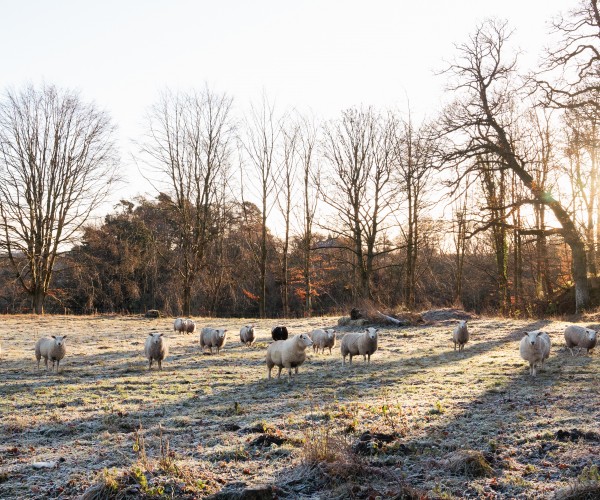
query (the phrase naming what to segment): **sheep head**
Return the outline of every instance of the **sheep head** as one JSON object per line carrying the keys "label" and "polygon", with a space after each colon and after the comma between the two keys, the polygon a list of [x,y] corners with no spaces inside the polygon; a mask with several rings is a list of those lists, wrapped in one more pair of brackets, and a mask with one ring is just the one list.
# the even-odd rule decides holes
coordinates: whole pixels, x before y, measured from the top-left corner
{"label": "sheep head", "polygon": [[298,336],[298,342],[302,345],[306,347],[309,347],[313,345],[313,341],[312,340],[309,336],[308,334],[301,334],[299,335]]}
{"label": "sheep head", "polygon": [[531,344],[531,345],[535,345],[539,336],[544,333],[543,331],[539,330],[534,330],[536,331],[524,332],[523,337],[527,336],[528,338],[527,342]]}
{"label": "sheep head", "polygon": [[151,342],[154,344],[158,344],[161,342],[163,335],[162,333],[149,333],[149,336],[153,337]]}
{"label": "sheep head", "polygon": [[56,336],[52,335],[52,337],[54,340],[56,345],[60,347],[61,346],[64,344],[64,339],[66,338],[66,334],[65,336]]}
{"label": "sheep head", "polygon": [[373,327],[370,327],[366,329],[367,334],[370,339],[376,339],[377,337],[378,329],[377,329]]}

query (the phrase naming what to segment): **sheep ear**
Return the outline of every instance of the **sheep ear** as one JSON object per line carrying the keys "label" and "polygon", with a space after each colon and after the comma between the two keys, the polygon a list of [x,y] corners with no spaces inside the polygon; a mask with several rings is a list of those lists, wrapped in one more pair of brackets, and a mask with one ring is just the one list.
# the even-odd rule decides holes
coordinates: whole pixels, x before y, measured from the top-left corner
{"label": "sheep ear", "polygon": [[536,333],[536,337],[537,337],[543,333],[545,332],[539,331],[537,332]]}
{"label": "sheep ear", "polygon": [[164,334],[162,333],[158,336],[163,337]]}
{"label": "sheep ear", "polygon": [[63,341],[66,337],[66,335],[63,335],[62,339],[63,337]]}
{"label": "sheep ear", "polygon": [[56,339],[56,336],[54,335],[50,336],[54,339]]}
{"label": "sheep ear", "polygon": [[150,333],[147,335],[151,336],[154,334]]}

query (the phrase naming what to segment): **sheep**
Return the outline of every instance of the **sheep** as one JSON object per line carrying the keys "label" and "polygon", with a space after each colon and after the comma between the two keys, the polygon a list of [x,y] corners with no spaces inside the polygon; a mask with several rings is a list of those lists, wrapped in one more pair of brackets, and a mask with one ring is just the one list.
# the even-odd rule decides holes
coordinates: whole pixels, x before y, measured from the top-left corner
{"label": "sheep", "polygon": [[173,330],[177,332],[181,332],[185,331],[185,320],[182,318],[178,318],[174,321],[174,325]]}
{"label": "sheep", "polygon": [[270,344],[267,350],[266,358],[266,362],[268,370],[268,379],[271,379],[271,371],[274,366],[278,366],[279,369],[277,378],[280,378],[282,368],[288,368],[288,383],[292,381],[292,368],[295,368],[296,376],[298,373],[298,367],[303,364],[306,358],[306,348],[312,346],[313,342],[307,334],[300,334],[294,336],[289,339],[276,341]]}
{"label": "sheep", "polygon": [[217,329],[206,327],[202,329],[200,335],[200,345],[201,349],[203,349],[208,346],[212,355],[214,346],[217,350],[217,354],[219,354],[221,349],[226,341],[226,334],[227,330],[223,328]]}
{"label": "sheep", "polygon": [[595,330],[574,325],[570,325],[565,328],[564,335],[567,347],[568,347],[573,357],[574,356],[573,347],[579,347],[578,352],[583,348],[585,348],[589,354],[595,347],[597,342],[597,333]]}
{"label": "sheep", "polygon": [[45,337],[38,340],[35,346],[35,354],[37,361],[37,366],[39,371],[41,357],[44,357],[46,369],[48,371],[48,359],[52,360],[52,370],[54,370],[54,366],[56,361],[56,371],[58,374],[60,360],[64,359],[66,352],[66,347],[65,340],[66,336],[54,336],[53,334],[52,338]]}
{"label": "sheep", "polygon": [[283,340],[287,340],[288,338],[288,332],[287,327],[279,325],[276,326],[271,329],[271,334],[274,341]]}
{"label": "sheep", "polygon": [[341,353],[343,357],[343,364],[345,364],[346,356],[350,355],[350,365],[352,362],[352,357],[355,355],[363,355],[363,360],[368,362],[370,365],[370,356],[377,350],[378,334],[378,329],[369,326],[364,332],[356,333],[348,333],[342,338],[341,345]]}
{"label": "sheep", "polygon": [[144,349],[145,355],[149,362],[149,370],[151,369],[153,361],[157,361],[159,370],[162,370],[162,361],[168,356],[169,352],[168,344],[166,338],[163,337],[163,333],[150,333],[146,340]]}
{"label": "sheep", "polygon": [[529,362],[530,366],[530,373],[532,376],[536,376],[536,366],[539,365],[543,367],[544,362],[549,356],[551,345],[550,339],[547,333],[539,330],[528,332],[524,332],[524,335],[520,343],[520,354],[523,359]]}
{"label": "sheep", "polygon": [[255,325],[253,324],[243,326],[240,330],[240,339],[243,344],[250,346],[254,343],[255,337],[254,329]]}
{"label": "sheep", "polygon": [[320,347],[324,353],[325,348],[329,348],[329,353],[332,354],[332,349],[335,345],[336,338],[334,329],[315,329],[311,332],[310,336],[313,342],[313,352],[318,352]]}
{"label": "sheep", "polygon": [[186,319],[185,321],[184,319],[184,329],[183,331],[187,333],[194,333],[196,329],[196,325],[194,321],[190,319]]}
{"label": "sheep", "polygon": [[461,320],[458,325],[454,328],[453,334],[454,350],[456,351],[458,345],[459,352],[464,349],[464,345],[468,342],[469,338],[469,333],[466,320]]}

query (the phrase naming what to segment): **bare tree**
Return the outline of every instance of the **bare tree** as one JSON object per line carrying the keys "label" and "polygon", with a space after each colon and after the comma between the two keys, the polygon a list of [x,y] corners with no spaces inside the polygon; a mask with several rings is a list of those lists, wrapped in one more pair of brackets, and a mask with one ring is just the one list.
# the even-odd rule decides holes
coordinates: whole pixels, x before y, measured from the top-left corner
{"label": "bare tree", "polygon": [[424,124],[419,128],[415,128],[409,111],[408,119],[397,124],[398,133],[395,156],[395,171],[398,178],[399,188],[404,193],[407,210],[407,216],[405,224],[406,264],[405,282],[403,289],[403,297],[406,307],[414,307],[417,279],[417,262],[420,244],[420,223],[423,212],[432,202],[426,198],[432,186],[430,182],[433,170],[434,146],[433,137],[428,126]]}
{"label": "bare tree", "polygon": [[0,104],[0,247],[6,251],[19,283],[31,298],[34,313],[43,314],[45,299],[49,292],[57,255],[71,244],[83,224],[105,199],[116,178],[117,153],[113,140],[114,128],[108,115],[93,104],[84,102],[77,93],[50,85],[45,85],[40,88],[29,86],[19,91],[7,90]]}
{"label": "bare tree", "polygon": [[[275,187],[276,175],[276,147],[281,131],[280,122],[276,119],[274,105],[268,101],[267,97],[263,95],[260,106],[253,106],[246,122],[246,137],[243,144],[250,166],[256,177],[261,211],[261,235],[260,252],[258,257],[260,273],[259,313],[261,318],[266,317],[267,282],[267,266],[268,252],[267,239],[268,235],[267,218],[274,204],[270,197]],[[249,182],[246,176],[241,182]]]}
{"label": "bare tree", "polygon": [[191,298],[193,284],[203,263],[206,247],[212,235],[211,222],[219,213],[220,189],[229,172],[233,128],[230,118],[232,99],[225,95],[216,94],[206,88],[200,92],[174,93],[168,90],[163,93],[158,102],[151,108],[148,118],[148,131],[141,149],[143,157],[166,179],[169,204],[177,230],[177,258],[168,260],[181,282],[183,315],[191,315]]}
{"label": "bare tree", "polygon": [[547,50],[540,73],[535,78],[538,88],[542,93],[544,104],[551,107],[564,108],[591,107],[600,110],[600,45],[600,11],[598,5],[598,0],[580,0],[578,5],[570,11],[566,17],[560,16],[552,22],[554,34],[559,37],[558,44]]}
{"label": "bare tree", "polygon": [[516,82],[516,56],[506,59],[505,46],[509,36],[505,22],[491,21],[478,27],[467,43],[458,46],[459,58],[449,69],[457,81],[450,88],[462,96],[446,109],[443,118],[443,129],[445,136],[454,138],[454,146],[445,161],[455,166],[484,153],[498,157],[502,169],[513,171],[535,201],[543,203],[551,210],[561,226],[561,234],[572,251],[573,271],[576,293],[576,310],[580,311],[589,305],[589,295],[585,244],[572,217],[559,200],[536,184],[525,160],[518,150],[514,124],[510,121],[514,118],[515,98],[518,93]]}
{"label": "bare tree", "polygon": [[318,191],[320,184],[320,172],[316,157],[316,150],[318,134],[318,127],[313,120],[303,117],[300,121],[298,136],[296,143],[297,153],[300,157],[301,165],[302,197],[303,201],[301,242],[302,241],[305,315],[310,316],[312,312],[312,300],[313,290],[311,276],[313,233],[313,228],[317,205]]}
{"label": "bare tree", "polygon": [[294,202],[299,159],[297,149],[297,144],[299,133],[299,128],[297,124],[293,123],[288,123],[283,129],[282,161],[276,174],[277,180],[277,203],[284,220],[284,233],[281,263],[282,283],[282,304],[284,317],[289,317],[289,254],[291,221],[291,215],[292,211],[295,206]]}
{"label": "bare tree", "polygon": [[[366,109],[352,109],[344,111],[340,120],[328,123],[324,131],[324,155],[331,168],[327,185],[321,185],[321,198],[336,212],[336,224],[330,224],[324,227],[337,238],[338,242],[351,241],[351,246],[341,245],[352,253],[355,276],[354,298],[372,299],[371,281],[375,267],[375,258],[383,253],[378,249],[379,237],[389,229],[386,225],[394,208],[395,198],[392,177],[392,168],[394,160],[395,131],[391,120],[385,120],[375,114],[372,108]],[[393,250],[387,249],[383,252],[389,252]]]}

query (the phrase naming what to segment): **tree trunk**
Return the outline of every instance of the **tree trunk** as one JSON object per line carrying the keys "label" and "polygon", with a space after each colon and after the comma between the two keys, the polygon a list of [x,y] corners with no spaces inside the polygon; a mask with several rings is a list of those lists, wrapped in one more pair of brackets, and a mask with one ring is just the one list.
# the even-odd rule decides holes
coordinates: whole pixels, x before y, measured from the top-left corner
{"label": "tree trunk", "polygon": [[266,240],[267,236],[266,215],[266,194],[263,198],[263,213],[262,217],[261,240],[260,269],[260,291],[259,312],[260,318],[266,318],[266,278],[267,256],[267,249]]}
{"label": "tree trunk", "polygon": [[189,317],[191,314],[191,286],[189,283],[185,283],[183,287],[183,315]]}
{"label": "tree trunk", "polygon": [[32,294],[32,308],[34,313],[39,315],[44,313],[44,303],[46,295],[44,291],[40,288],[35,288]]}

